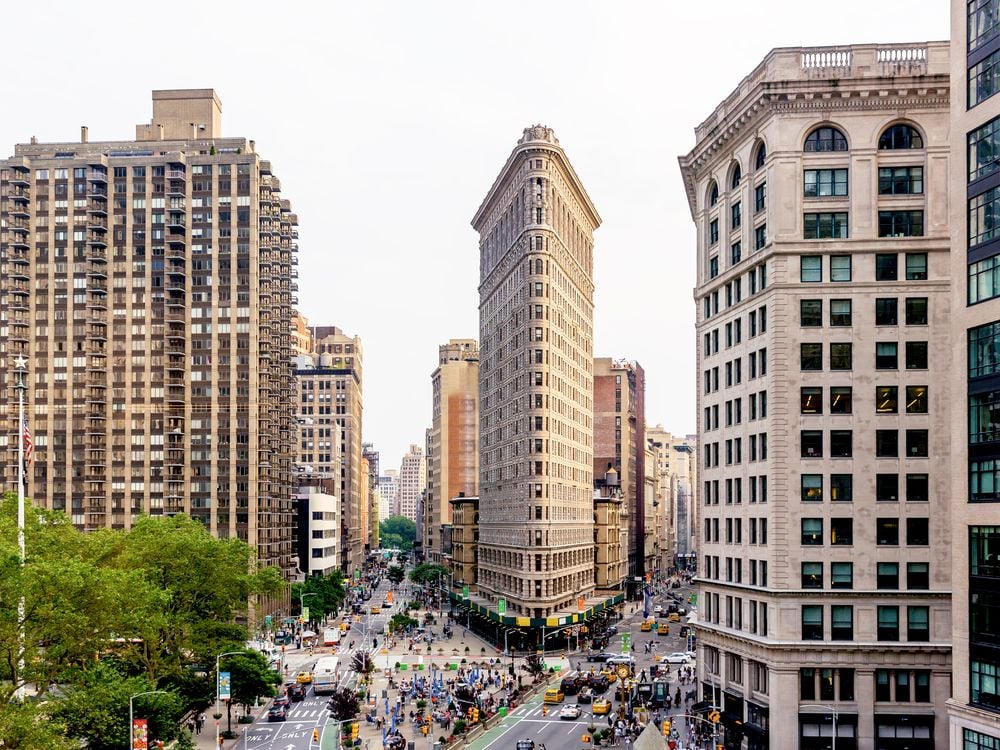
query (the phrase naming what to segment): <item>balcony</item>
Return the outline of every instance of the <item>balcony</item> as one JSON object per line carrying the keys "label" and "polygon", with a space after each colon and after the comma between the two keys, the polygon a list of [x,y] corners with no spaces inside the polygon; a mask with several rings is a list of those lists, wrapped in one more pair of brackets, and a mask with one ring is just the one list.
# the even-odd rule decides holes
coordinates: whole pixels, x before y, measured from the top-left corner
{"label": "balcony", "polygon": [[87,227],[90,232],[95,233],[106,233],[108,229],[106,213],[103,216],[92,212],[88,212]]}
{"label": "balcony", "polygon": [[97,262],[92,261],[88,262],[87,271],[88,275],[107,279],[107,266],[106,262],[97,261]]}
{"label": "balcony", "polygon": [[171,298],[174,298],[178,292],[183,295],[186,289],[186,280],[183,274],[179,274],[173,272],[168,274],[168,279],[165,283],[165,290],[171,294]]}
{"label": "balcony", "polygon": [[107,248],[106,227],[104,231],[89,231],[87,234],[87,242],[92,245],[96,245]]}
{"label": "balcony", "polygon": [[107,183],[108,179],[106,170],[101,170],[91,169],[88,174],[88,180],[93,183]]}
{"label": "balcony", "polygon": [[187,176],[186,171],[179,169],[170,169],[166,176],[172,180],[186,180]]}
{"label": "balcony", "polygon": [[95,198],[102,198],[106,200],[108,193],[106,185],[96,183],[92,183],[88,186],[86,194],[88,199]]}
{"label": "balcony", "polygon": [[107,329],[105,325],[89,325],[87,331],[88,338],[100,341],[107,341]]}
{"label": "balcony", "polygon": [[30,202],[30,191],[22,187],[12,187],[5,196],[18,202],[23,202],[27,203]]}
{"label": "balcony", "polygon": [[91,275],[87,279],[87,290],[93,292],[107,294],[107,289],[108,287],[106,273],[103,278]]}
{"label": "balcony", "polygon": [[16,217],[20,219],[29,218],[30,216],[29,204],[25,203],[11,201],[8,206],[8,212],[12,217]]}
{"label": "balcony", "polygon": [[30,172],[27,170],[22,170],[14,169],[10,171],[9,182],[12,186],[25,187],[30,186]]}
{"label": "balcony", "polygon": [[10,281],[6,286],[8,291],[14,294],[27,296],[29,293],[29,286],[27,281]]}

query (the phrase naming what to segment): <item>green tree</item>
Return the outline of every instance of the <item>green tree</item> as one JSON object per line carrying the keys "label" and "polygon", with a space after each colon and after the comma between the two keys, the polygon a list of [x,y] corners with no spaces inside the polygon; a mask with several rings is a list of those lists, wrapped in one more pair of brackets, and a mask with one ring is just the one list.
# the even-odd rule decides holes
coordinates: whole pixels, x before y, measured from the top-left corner
{"label": "green tree", "polygon": [[398,565],[393,565],[388,568],[387,576],[392,583],[398,584],[402,582],[405,577],[405,571],[403,567]]}
{"label": "green tree", "polygon": [[[145,676],[127,677],[111,665],[98,662],[72,676],[73,687],[68,689],[64,698],[56,701],[54,716],[65,725],[68,735],[84,742],[89,750],[118,750],[127,746],[129,733],[128,721],[130,697],[156,689]],[[148,719],[150,737],[167,741],[174,739],[179,731],[178,723],[185,707],[181,697],[173,693],[136,696],[133,703],[135,717]]]}
{"label": "green tree", "polygon": [[403,516],[393,516],[382,521],[379,527],[380,543],[383,548],[390,549],[398,549],[404,552],[408,552],[412,549],[416,534],[416,527],[413,521]]}
{"label": "green tree", "polygon": [[227,717],[228,729],[231,730],[231,705],[235,703],[244,707],[244,713],[249,713],[251,707],[260,697],[273,697],[276,693],[275,686],[281,683],[281,676],[269,667],[267,659],[262,654],[255,652],[227,656],[224,671],[230,671],[232,700],[227,703]]}
{"label": "green tree", "polygon": [[310,594],[315,596],[306,596],[301,604],[309,608],[311,617],[324,618],[329,614],[339,611],[340,606],[346,598],[346,591],[344,575],[338,570],[324,576],[310,576],[302,583],[293,583],[291,587],[292,600],[297,606],[300,601],[300,595]]}
{"label": "green tree", "polygon": [[392,633],[403,631],[411,627],[415,627],[419,624],[417,620],[402,613],[397,613],[392,616],[389,621],[389,631]]}
{"label": "green tree", "polygon": [[65,736],[66,727],[61,721],[54,718],[50,712],[53,704],[43,704],[33,701],[22,703],[15,702],[4,705],[0,713],[0,745],[6,750],[35,750],[42,748],[49,750],[77,750],[79,743]]}
{"label": "green tree", "polygon": [[349,721],[357,716],[360,711],[360,702],[355,690],[345,687],[337,687],[332,694],[327,705],[332,717],[337,721],[344,722]]}
{"label": "green tree", "polygon": [[521,668],[530,674],[535,681],[545,672],[545,666],[543,657],[539,654],[529,654],[525,659]]}
{"label": "green tree", "polygon": [[437,583],[439,579],[448,575],[448,569],[440,565],[428,563],[424,563],[415,567],[410,573],[410,580],[416,583],[425,584]]}

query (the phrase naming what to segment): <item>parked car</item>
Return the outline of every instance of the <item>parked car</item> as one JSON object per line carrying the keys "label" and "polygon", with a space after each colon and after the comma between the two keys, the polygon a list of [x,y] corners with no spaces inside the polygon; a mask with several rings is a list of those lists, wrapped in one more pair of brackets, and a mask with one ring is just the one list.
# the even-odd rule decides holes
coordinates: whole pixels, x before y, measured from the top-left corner
{"label": "parked car", "polygon": [[579,691],[577,698],[580,703],[592,703],[594,694],[592,688],[586,687]]}
{"label": "parked car", "polygon": [[582,712],[578,705],[574,704],[570,704],[565,706],[559,711],[559,719],[575,719],[579,718]]}
{"label": "parked car", "polygon": [[267,719],[269,722],[274,721],[286,721],[287,717],[287,707],[283,705],[274,705],[268,710]]}
{"label": "parked car", "polygon": [[689,658],[687,654],[683,652],[673,652],[663,657],[661,661],[671,664],[688,664]]}

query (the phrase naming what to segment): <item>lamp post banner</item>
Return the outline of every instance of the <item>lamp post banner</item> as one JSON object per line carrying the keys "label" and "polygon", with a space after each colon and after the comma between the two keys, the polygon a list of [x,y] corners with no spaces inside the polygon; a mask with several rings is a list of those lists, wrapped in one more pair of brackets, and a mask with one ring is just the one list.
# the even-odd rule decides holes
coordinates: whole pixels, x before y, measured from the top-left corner
{"label": "lamp post banner", "polygon": [[148,719],[133,719],[132,734],[132,739],[131,750],[148,750]]}
{"label": "lamp post banner", "polygon": [[230,672],[222,672],[220,671],[218,675],[218,698],[221,700],[227,700],[231,699],[231,677]]}

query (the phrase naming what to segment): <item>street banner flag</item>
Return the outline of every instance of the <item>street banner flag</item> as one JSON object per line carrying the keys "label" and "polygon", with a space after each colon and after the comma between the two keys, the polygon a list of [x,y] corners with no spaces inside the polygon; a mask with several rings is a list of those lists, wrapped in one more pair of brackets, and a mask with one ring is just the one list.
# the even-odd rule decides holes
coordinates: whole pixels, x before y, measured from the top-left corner
{"label": "street banner flag", "polygon": [[227,700],[231,699],[231,677],[230,672],[221,672],[220,670],[218,677],[218,696],[220,700]]}
{"label": "street banner flag", "polygon": [[499,615],[504,615],[506,610],[506,600],[503,598],[499,598],[497,602],[497,610]]}
{"label": "street banner flag", "polygon": [[470,586],[467,585],[463,586],[463,593],[462,595],[464,599],[468,599],[469,597],[469,587]]}
{"label": "street banner flag", "polygon": [[585,609],[585,597],[577,597],[577,603],[578,611],[582,613]]}
{"label": "street banner flag", "polygon": [[302,606],[302,621],[307,623],[310,619],[310,611],[308,606]]}
{"label": "street banner flag", "polygon": [[148,750],[148,719],[133,719],[131,750]]}

